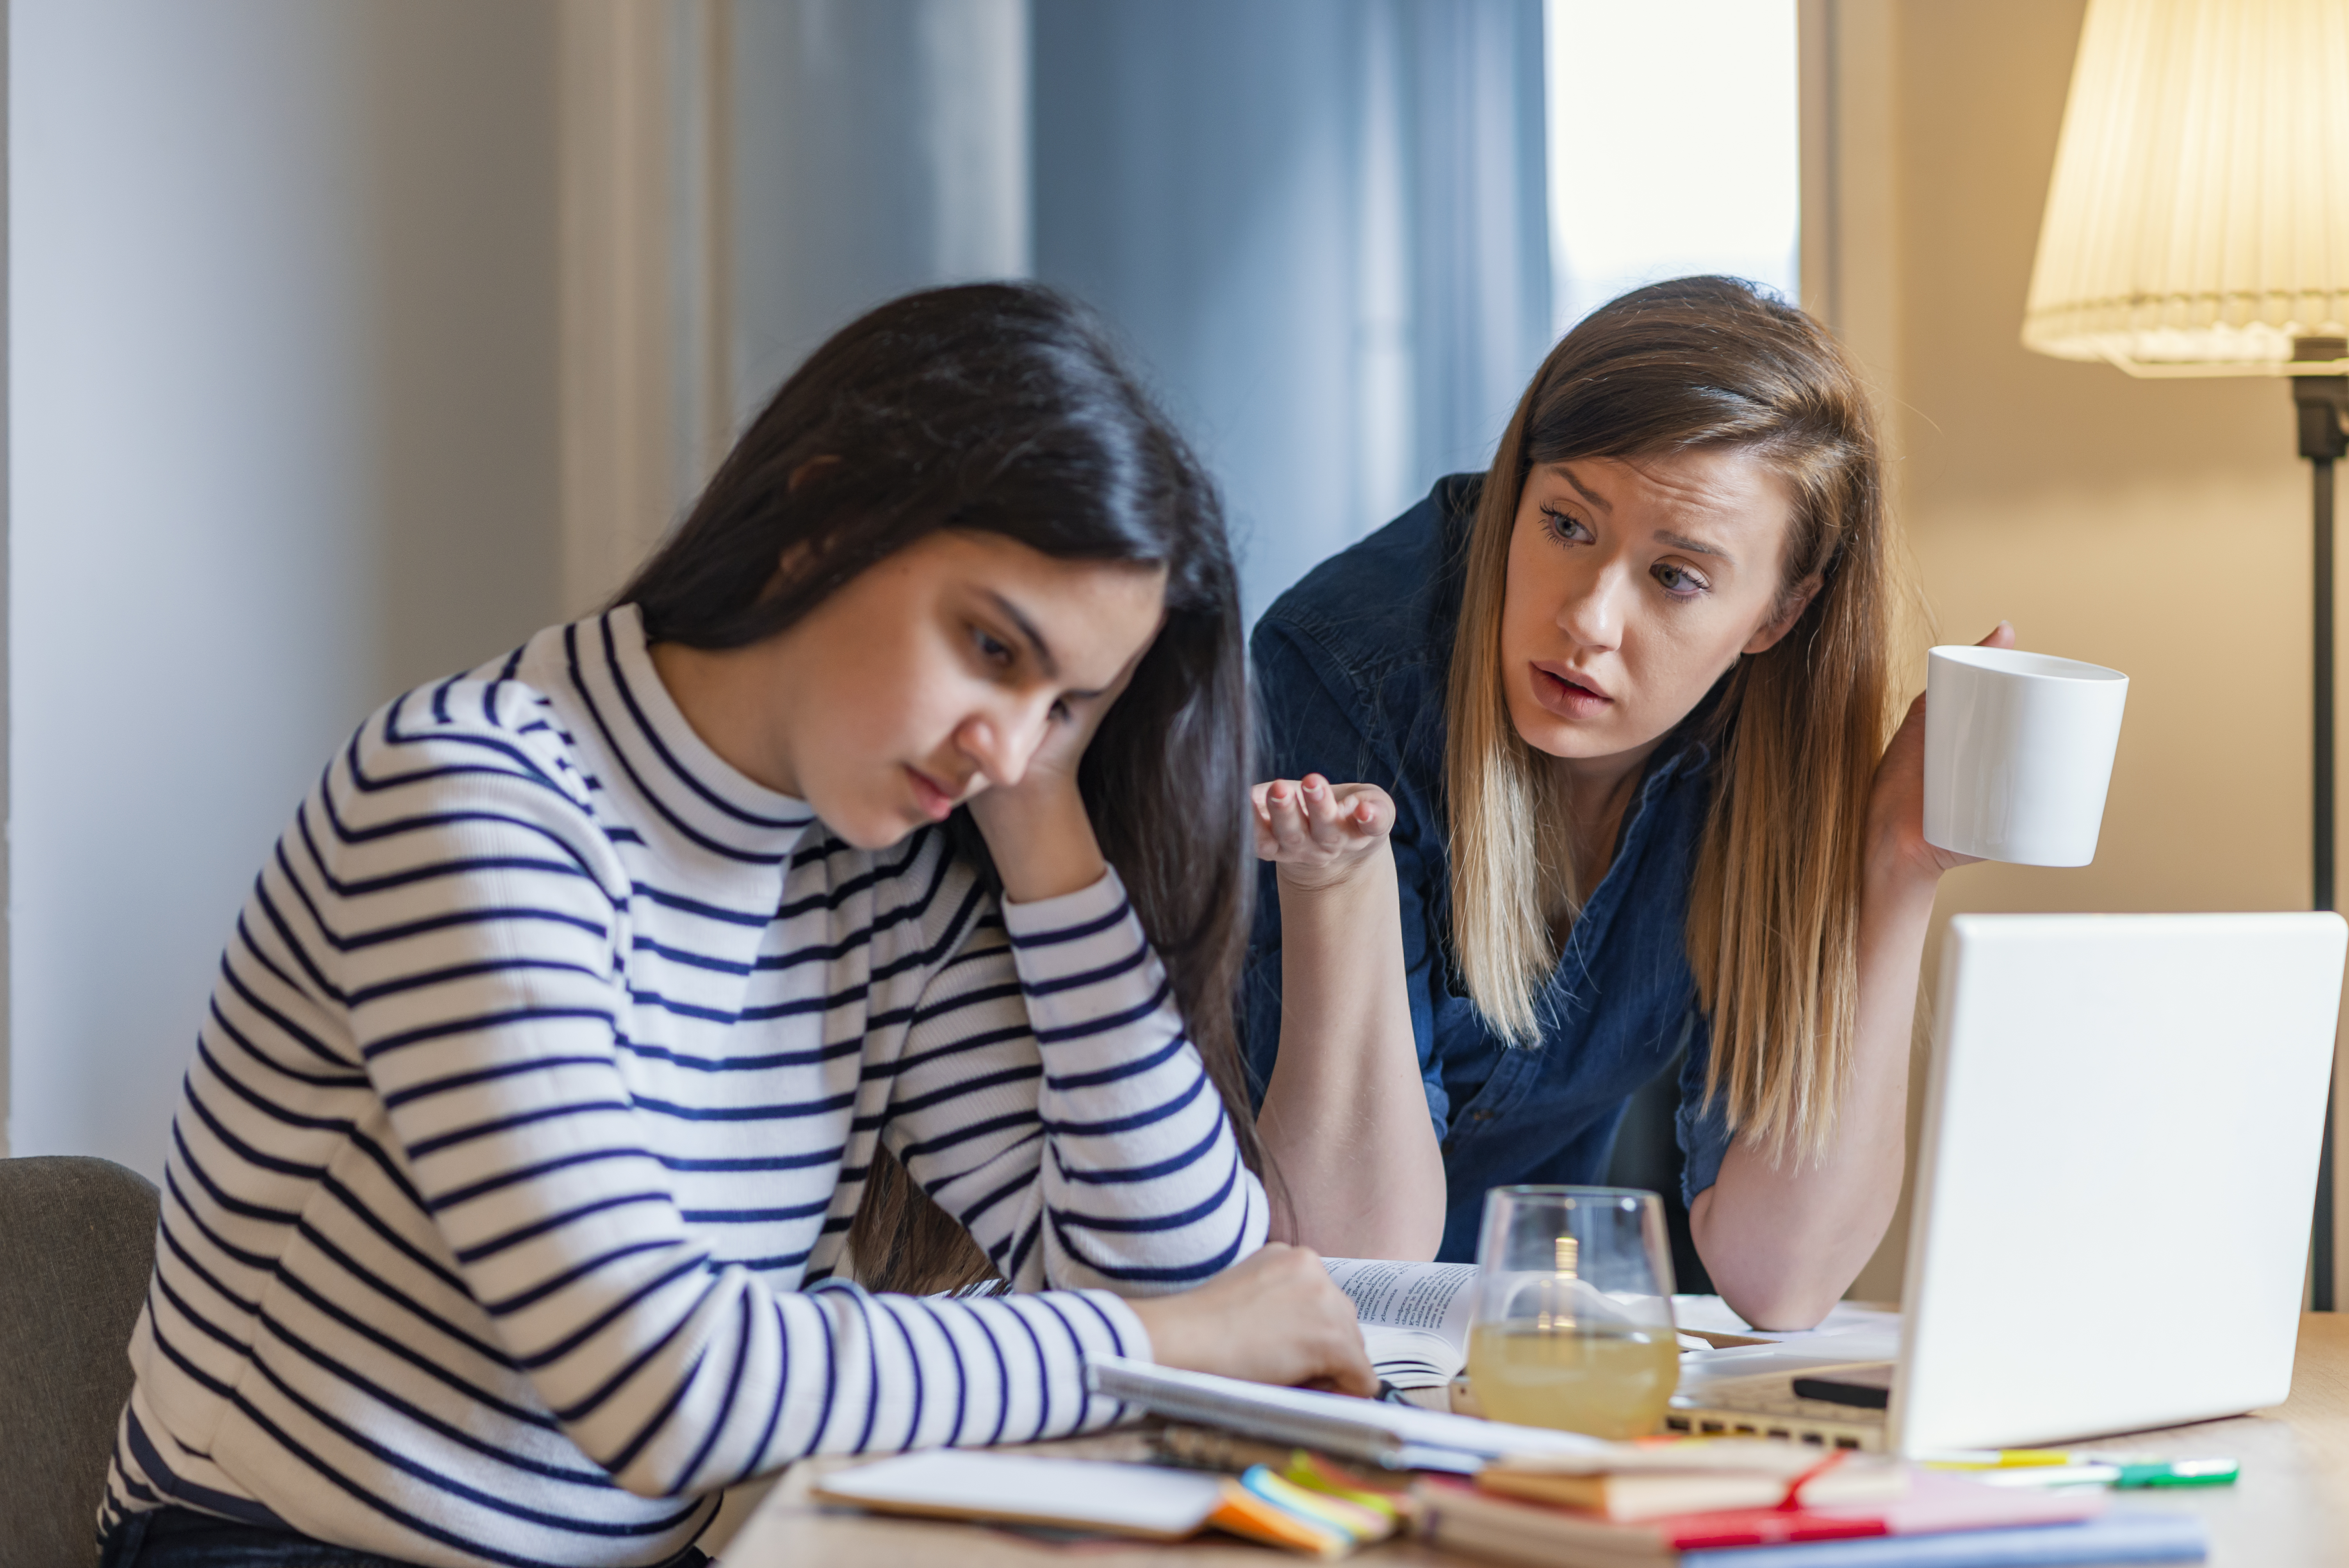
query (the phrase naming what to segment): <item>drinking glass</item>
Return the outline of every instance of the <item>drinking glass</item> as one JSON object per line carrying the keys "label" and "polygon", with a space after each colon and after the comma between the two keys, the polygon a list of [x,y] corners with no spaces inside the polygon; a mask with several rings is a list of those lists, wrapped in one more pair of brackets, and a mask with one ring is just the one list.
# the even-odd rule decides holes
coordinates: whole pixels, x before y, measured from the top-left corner
{"label": "drinking glass", "polygon": [[1661,1202],[1654,1192],[1599,1187],[1519,1185],[1488,1191],[1478,1253],[1479,1276],[1467,1363],[1473,1393],[1485,1415],[1496,1420],[1573,1430],[1615,1440],[1647,1435],[1660,1424],[1678,1380],[1678,1342],[1671,1305],[1673,1280]]}

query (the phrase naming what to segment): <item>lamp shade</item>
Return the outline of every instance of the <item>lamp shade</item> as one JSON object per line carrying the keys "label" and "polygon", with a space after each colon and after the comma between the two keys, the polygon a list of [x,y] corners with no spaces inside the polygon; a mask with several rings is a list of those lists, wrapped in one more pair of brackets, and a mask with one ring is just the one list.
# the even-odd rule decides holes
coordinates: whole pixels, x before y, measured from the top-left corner
{"label": "lamp shade", "polygon": [[2292,365],[2294,339],[2344,338],[2349,321],[2349,0],[2089,0],[2025,308],[2024,346],[2065,359],[2108,361],[2137,376],[2194,376],[2349,371],[2336,343]]}

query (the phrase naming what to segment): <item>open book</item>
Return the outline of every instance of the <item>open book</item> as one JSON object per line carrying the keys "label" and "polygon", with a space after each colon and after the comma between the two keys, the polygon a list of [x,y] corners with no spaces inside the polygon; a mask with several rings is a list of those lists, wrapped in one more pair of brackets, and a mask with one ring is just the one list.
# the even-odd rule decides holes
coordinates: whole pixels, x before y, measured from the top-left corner
{"label": "open book", "polygon": [[[1477,1270],[1472,1264],[1324,1258],[1332,1281],[1355,1305],[1371,1362],[1380,1377],[1401,1391],[1445,1387],[1465,1367]],[[1837,1340],[1836,1350],[1854,1360],[1891,1358],[1898,1353],[1899,1314],[1841,1302],[1816,1329],[1803,1334],[1764,1333],[1748,1328],[1716,1295],[1677,1295],[1673,1298],[1682,1351],[1768,1350],[1775,1342]]]}
{"label": "open book", "polygon": [[1477,1270],[1469,1264],[1324,1258],[1333,1282],[1355,1305],[1371,1359],[1379,1376],[1400,1390],[1444,1387],[1464,1370]]}

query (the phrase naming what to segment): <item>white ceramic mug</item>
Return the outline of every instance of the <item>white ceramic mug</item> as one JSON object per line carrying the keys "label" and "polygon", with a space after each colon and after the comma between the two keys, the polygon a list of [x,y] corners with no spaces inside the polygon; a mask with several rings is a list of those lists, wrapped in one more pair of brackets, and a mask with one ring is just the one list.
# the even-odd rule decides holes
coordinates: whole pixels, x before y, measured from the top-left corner
{"label": "white ceramic mug", "polygon": [[1979,646],[1944,645],[1930,649],[1925,750],[1924,837],[1938,847],[2006,862],[2052,866],[2084,866],[2093,861],[2123,716],[2128,677],[2113,669],[2040,654]]}

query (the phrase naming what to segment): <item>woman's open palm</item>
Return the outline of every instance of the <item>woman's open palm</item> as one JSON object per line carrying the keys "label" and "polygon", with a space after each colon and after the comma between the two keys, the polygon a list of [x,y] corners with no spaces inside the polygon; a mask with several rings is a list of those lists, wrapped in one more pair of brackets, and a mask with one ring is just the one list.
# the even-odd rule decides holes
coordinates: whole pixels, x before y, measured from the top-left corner
{"label": "woman's open palm", "polygon": [[1347,879],[1364,860],[1384,845],[1397,816],[1392,798],[1380,787],[1365,783],[1333,784],[1319,774],[1309,774],[1301,780],[1276,779],[1254,786],[1252,792],[1256,819],[1256,849],[1259,859],[1277,862],[1283,881],[1302,888],[1324,887]]}

